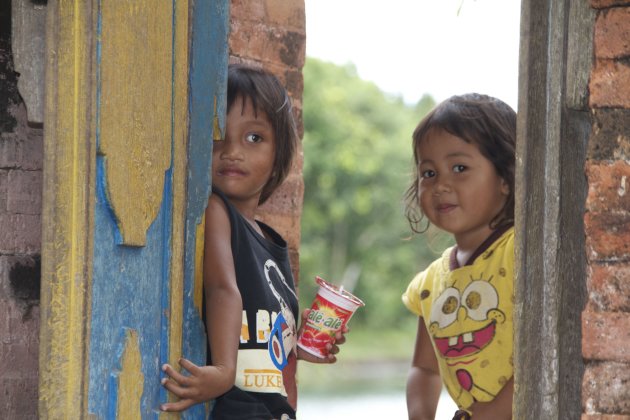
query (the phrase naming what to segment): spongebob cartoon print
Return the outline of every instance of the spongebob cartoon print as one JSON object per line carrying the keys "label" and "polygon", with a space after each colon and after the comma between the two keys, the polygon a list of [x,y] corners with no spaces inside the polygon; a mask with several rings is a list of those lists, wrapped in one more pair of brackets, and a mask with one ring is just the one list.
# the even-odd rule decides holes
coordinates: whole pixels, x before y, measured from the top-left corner
{"label": "spongebob cartoon print", "polygon": [[449,248],[423,271],[416,275],[403,295],[403,302],[410,310],[421,318],[432,341],[442,380],[449,394],[460,408],[469,408],[475,401],[490,402],[513,377],[514,241],[514,228],[510,227],[498,238],[469,263],[463,266],[452,264],[454,248]]}
{"label": "spongebob cartoon print", "polygon": [[458,382],[463,389],[470,392],[474,390],[485,393],[494,398],[492,393],[483,387],[475,377],[478,372],[478,367],[475,362],[481,357],[480,353],[493,344],[495,340],[497,325],[505,322],[506,316],[499,307],[499,296],[490,279],[473,279],[461,290],[455,286],[448,287],[438,296],[433,305],[430,318],[429,331],[438,352],[450,369],[454,371]]}

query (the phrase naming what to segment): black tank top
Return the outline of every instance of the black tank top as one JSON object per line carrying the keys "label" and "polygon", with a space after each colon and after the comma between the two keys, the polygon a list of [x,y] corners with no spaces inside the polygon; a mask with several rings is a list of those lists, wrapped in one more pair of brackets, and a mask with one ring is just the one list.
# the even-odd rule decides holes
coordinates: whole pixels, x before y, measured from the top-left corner
{"label": "black tank top", "polygon": [[[215,189],[214,193],[226,203],[231,229],[231,246],[234,262],[237,282],[243,305],[241,336],[238,353],[237,370],[235,386],[225,394],[217,399],[211,415],[212,420],[231,419],[294,419],[297,400],[297,388],[295,383],[296,363],[296,337],[298,313],[298,303],[285,240],[267,224],[257,221],[265,236],[261,236],[232,205],[223,193]],[[208,346],[207,364],[211,364],[211,350]]]}

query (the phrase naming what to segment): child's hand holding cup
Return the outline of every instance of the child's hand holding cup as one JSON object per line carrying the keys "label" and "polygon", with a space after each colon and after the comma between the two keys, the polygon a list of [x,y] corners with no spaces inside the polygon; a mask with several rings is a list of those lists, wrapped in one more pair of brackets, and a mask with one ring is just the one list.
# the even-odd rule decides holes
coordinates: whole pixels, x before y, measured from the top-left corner
{"label": "child's hand holding cup", "polygon": [[358,307],[366,305],[360,299],[343,289],[325,281],[321,277],[316,277],[316,281],[319,285],[318,292],[314,300],[297,344],[301,349],[319,358],[324,359],[328,357],[328,344],[333,342],[336,332],[344,328]]}

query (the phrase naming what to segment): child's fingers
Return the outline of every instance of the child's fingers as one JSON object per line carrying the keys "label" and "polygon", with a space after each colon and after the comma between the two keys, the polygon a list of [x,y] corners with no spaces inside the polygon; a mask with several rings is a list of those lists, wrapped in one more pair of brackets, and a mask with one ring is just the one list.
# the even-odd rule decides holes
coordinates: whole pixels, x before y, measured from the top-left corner
{"label": "child's fingers", "polygon": [[176,402],[166,403],[161,405],[160,408],[161,411],[170,412],[177,412],[185,410],[196,403],[192,400],[188,399],[184,399]]}
{"label": "child's fingers", "polygon": [[163,371],[174,381],[179,384],[186,385],[188,381],[188,377],[179,373],[168,364],[164,364],[162,368]]}
{"label": "child's fingers", "polygon": [[336,362],[337,360],[337,359],[334,353],[332,352],[333,351],[329,352],[326,358],[324,363],[331,363],[331,364]]}
{"label": "child's fingers", "polygon": [[306,319],[311,310],[312,309],[308,308],[303,310],[301,315],[302,319]]}
{"label": "child's fingers", "polygon": [[189,389],[177,382],[167,378],[163,378],[161,383],[165,388],[176,396],[181,399],[188,398],[190,397]]}
{"label": "child's fingers", "polygon": [[339,348],[336,344],[328,344],[327,347],[328,352],[328,356],[332,355],[335,356],[339,353],[340,349]]}
{"label": "child's fingers", "polygon": [[335,344],[342,344],[346,342],[346,339],[345,334],[342,333],[338,331],[335,335]]}
{"label": "child's fingers", "polygon": [[187,359],[183,358],[180,358],[179,362],[180,366],[188,371],[193,375],[196,376],[199,372],[199,367],[195,364]]}

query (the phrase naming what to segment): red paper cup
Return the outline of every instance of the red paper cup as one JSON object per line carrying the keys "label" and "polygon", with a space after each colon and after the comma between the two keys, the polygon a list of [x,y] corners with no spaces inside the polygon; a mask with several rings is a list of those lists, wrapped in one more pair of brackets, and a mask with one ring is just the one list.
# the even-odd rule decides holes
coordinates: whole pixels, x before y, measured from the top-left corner
{"label": "red paper cup", "polygon": [[312,305],[302,333],[298,339],[297,345],[307,352],[320,358],[326,358],[328,354],[327,344],[332,342],[336,332],[346,325],[356,310],[360,307],[366,305],[360,299],[345,290],[327,282],[320,277],[316,277],[316,281],[319,285],[318,292]]}

